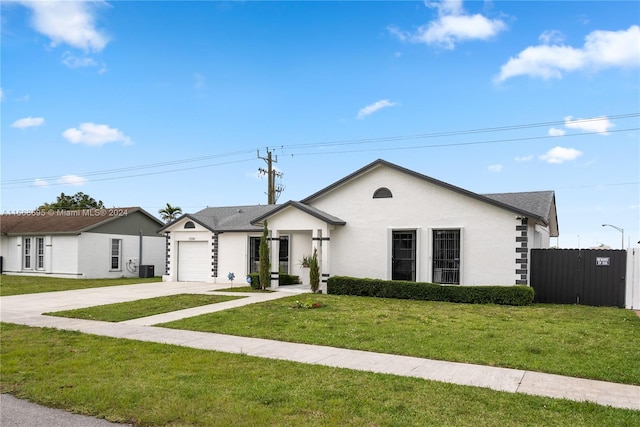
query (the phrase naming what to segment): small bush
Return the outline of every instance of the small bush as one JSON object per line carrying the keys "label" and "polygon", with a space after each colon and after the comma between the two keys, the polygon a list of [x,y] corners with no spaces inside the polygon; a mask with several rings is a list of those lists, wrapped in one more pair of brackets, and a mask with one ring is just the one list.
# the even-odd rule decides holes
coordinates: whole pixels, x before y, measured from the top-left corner
{"label": "small bush", "polygon": [[[279,285],[293,285],[299,283],[299,276],[295,275],[291,275],[282,273],[279,276]],[[261,289],[259,273],[251,273],[248,275],[251,279],[250,285],[252,289]]]}
{"label": "small bush", "polygon": [[280,273],[279,276],[279,285],[294,285],[299,283],[300,281],[299,276],[282,273]]}
{"label": "small bush", "polygon": [[532,304],[534,297],[534,289],[527,286],[468,286],[444,285],[429,283],[354,278],[343,276],[333,276],[327,280],[327,294],[366,296],[373,297],[422,300],[477,304],[494,304],[519,306]]}
{"label": "small bush", "polygon": [[248,276],[251,280],[250,285],[252,289],[256,290],[261,289],[260,286],[259,273],[252,273],[248,274]]}

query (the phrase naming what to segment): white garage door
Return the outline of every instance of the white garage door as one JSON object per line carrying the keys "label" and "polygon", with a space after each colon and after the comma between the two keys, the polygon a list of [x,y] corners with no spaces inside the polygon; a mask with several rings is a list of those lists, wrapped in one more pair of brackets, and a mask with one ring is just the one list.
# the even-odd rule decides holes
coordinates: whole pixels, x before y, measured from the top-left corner
{"label": "white garage door", "polygon": [[198,242],[188,241],[186,242],[179,242],[178,247],[178,281],[206,281],[210,275],[211,265],[211,253],[207,249],[207,242]]}

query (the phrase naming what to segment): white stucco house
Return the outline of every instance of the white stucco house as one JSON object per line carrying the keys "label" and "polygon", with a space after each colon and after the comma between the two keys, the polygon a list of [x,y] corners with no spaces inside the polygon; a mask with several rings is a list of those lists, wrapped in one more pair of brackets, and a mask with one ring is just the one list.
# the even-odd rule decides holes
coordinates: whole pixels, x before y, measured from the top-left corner
{"label": "white stucco house", "polygon": [[238,280],[258,270],[260,242],[263,222],[267,220],[272,268],[272,287],[277,286],[278,272],[300,275],[299,260],[317,250],[324,289],[328,277],[336,275],[468,285],[502,285],[529,284],[529,249],[549,247],[551,237],[559,236],[554,191],[548,191],[480,195],[382,160],[377,160],[300,201],[290,201],[283,204],[206,208],[194,214],[186,214],[165,226],[160,232],[167,236],[167,272],[163,279],[169,281],[193,281],[226,282],[228,273],[233,272]]}
{"label": "white stucco house", "polygon": [[164,226],[163,222],[138,207],[123,208],[91,209],[68,211],[37,211],[0,216],[0,255],[2,259],[2,272],[6,274],[77,278],[148,277],[151,271],[157,277],[165,274],[166,239],[157,233]]}

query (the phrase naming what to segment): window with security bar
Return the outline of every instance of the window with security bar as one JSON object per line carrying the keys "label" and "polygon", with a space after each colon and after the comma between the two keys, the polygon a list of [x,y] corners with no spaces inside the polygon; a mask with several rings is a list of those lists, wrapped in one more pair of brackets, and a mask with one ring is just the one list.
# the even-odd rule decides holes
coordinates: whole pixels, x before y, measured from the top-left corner
{"label": "window with security bar", "polygon": [[433,230],[433,282],[444,284],[460,284],[460,229],[454,229],[452,230]]}
{"label": "window with security bar", "polygon": [[[249,273],[255,273],[259,272],[260,256],[259,246],[260,246],[261,237],[250,237],[249,244]],[[279,239],[279,272],[284,273],[289,273],[289,236],[281,236]]]}

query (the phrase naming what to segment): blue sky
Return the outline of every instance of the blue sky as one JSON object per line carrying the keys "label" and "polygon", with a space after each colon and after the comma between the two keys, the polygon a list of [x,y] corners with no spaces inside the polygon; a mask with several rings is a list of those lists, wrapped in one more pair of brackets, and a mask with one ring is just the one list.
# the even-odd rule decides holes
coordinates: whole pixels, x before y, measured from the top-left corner
{"label": "blue sky", "polygon": [[168,202],[192,213],[208,206],[266,204],[266,180],[258,175],[267,147],[274,152],[285,189],[278,201],[300,200],[376,159],[380,158],[477,193],[556,190],[560,230],[559,247],[589,247],[604,244],[619,249],[622,234],[604,223],[625,229],[625,245],[638,246],[640,195],[640,3],[634,1],[498,2],[282,2],[58,1],[37,2],[5,1],[1,3],[1,72],[2,212],[33,209],[63,193],[84,192],[110,206],[139,206],[154,214]]}

